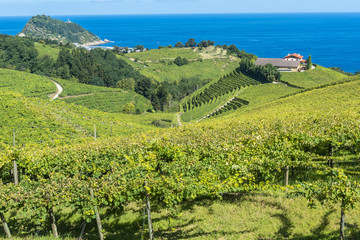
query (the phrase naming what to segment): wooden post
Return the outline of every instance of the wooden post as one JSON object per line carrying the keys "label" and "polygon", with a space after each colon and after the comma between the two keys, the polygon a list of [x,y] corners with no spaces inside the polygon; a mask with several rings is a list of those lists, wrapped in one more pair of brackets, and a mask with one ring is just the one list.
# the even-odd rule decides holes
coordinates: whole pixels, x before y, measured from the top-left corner
{"label": "wooden post", "polygon": [[[152,220],[151,215],[150,198],[148,193],[146,193],[146,207],[148,219],[148,223],[149,231],[150,240],[153,240],[154,238],[153,233]],[[148,184],[146,180],[145,182],[145,186],[149,185]]]}
{"label": "wooden post", "polygon": [[97,136],[96,129],[96,125],[94,123],[94,138],[96,142]]}
{"label": "wooden post", "polygon": [[81,225],[81,230],[80,235],[78,239],[79,240],[83,240],[83,237],[85,230],[87,224],[85,220]]}
{"label": "wooden post", "polygon": [[58,238],[59,237],[58,234],[56,223],[55,215],[54,214],[52,206],[51,208],[48,208],[48,212],[51,223],[52,230],[54,237],[54,238]]}
{"label": "wooden post", "polygon": [[286,166],[285,171],[284,181],[284,185],[287,186],[289,183],[289,166]]}
{"label": "wooden post", "polygon": [[[15,158],[13,161],[13,166],[14,182],[16,186],[18,183],[18,172],[16,160]],[[13,145],[15,151],[16,143],[16,137],[15,128],[13,131]]]}
{"label": "wooden post", "polygon": [[145,206],[143,213],[144,214],[142,227],[141,236],[141,240],[145,239],[143,237],[143,236],[145,224],[146,218],[146,209],[147,209]]}
{"label": "wooden post", "polygon": [[111,138],[113,135],[113,126],[111,124]]}
{"label": "wooden post", "polygon": [[12,236],[9,228],[5,218],[3,214],[4,213],[0,213],[0,218],[4,228],[6,234],[8,238],[12,238]]}
{"label": "wooden post", "polygon": [[[99,235],[100,240],[104,240],[103,229],[102,227],[100,215],[98,209],[96,205],[94,207],[94,212],[95,210],[97,224]],[[94,198],[94,193],[93,188],[90,188],[90,192],[91,198],[93,198],[94,200],[95,196]]]}
{"label": "wooden post", "polygon": [[[342,208],[341,209],[341,214],[340,229],[340,240],[345,240],[345,214]],[[342,202],[344,201],[343,199]]]}

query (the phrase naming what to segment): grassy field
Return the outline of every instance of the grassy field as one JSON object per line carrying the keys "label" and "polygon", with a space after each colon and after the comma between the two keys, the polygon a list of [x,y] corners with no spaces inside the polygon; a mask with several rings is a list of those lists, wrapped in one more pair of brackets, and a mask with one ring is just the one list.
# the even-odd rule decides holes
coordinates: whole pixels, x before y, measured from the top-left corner
{"label": "grassy field", "polygon": [[189,62],[189,64],[181,66],[180,67],[174,64],[162,63],[149,63],[147,68],[143,68],[140,72],[144,75],[148,77],[152,78],[160,82],[165,81],[171,82],[178,81],[182,78],[193,77],[198,77],[201,79],[207,79],[210,81],[217,79],[233,71],[239,65],[239,61],[233,61],[229,59],[207,59],[209,60],[193,61]]}
{"label": "grassy field", "polygon": [[[118,55],[118,58],[123,59],[136,69],[146,76],[161,82],[166,81],[173,82],[185,77],[198,77],[201,79],[207,79],[211,81],[218,79],[224,75],[230,73],[239,65],[240,59],[233,57],[227,56],[226,51],[214,47],[199,49],[198,48],[194,49],[184,48],[180,49],[176,48],[171,48],[155,49],[148,51],[138,53],[134,53],[122,55]],[[189,59],[189,64],[179,67],[173,63],[174,59],[178,56]]]}
{"label": "grassy field", "polygon": [[152,110],[153,108],[149,100],[142,96],[133,92],[126,93],[120,92],[99,92],[89,95],[64,99],[62,100],[68,103],[72,103],[86,107],[90,109],[96,109],[105,112],[117,113],[121,113],[125,104],[130,103],[134,104],[135,109],[139,109],[142,113],[149,109]]}
{"label": "grassy field", "polygon": [[218,120],[233,119],[239,117],[249,119],[260,117],[265,118],[264,116],[281,120],[291,117],[292,118],[303,118],[312,114],[321,114],[329,112],[337,112],[339,113],[344,112],[345,116],[348,112],[357,111],[360,94],[358,90],[360,87],[360,77],[353,77],[354,81],[323,88],[316,89],[273,101],[261,104],[252,108],[250,103],[248,107],[241,108],[237,111],[224,116]]}
{"label": "grassy field", "polygon": [[[326,207],[319,206],[315,209],[308,208],[306,199],[299,197],[286,198],[286,194],[279,192],[260,193],[235,195],[225,195],[223,200],[200,199],[195,201],[182,204],[182,216],[169,222],[165,211],[152,206],[153,225],[155,239],[191,239],[195,240],[216,239],[247,239],[251,240],[260,239],[286,239],[307,240],[318,239],[327,240],[338,239],[339,212],[338,206]],[[125,207],[124,212],[115,213],[101,209],[102,224],[107,231],[106,238],[112,240],[141,239],[141,230],[143,219],[143,203],[133,203]],[[60,239],[73,239],[79,236],[81,221],[76,214],[72,214],[70,210],[63,210],[69,217],[58,218],[58,227],[60,234]],[[360,234],[359,228],[360,224],[359,216],[360,210],[357,208],[347,213],[347,223],[346,232],[348,239],[360,239]],[[17,219],[16,212],[10,219],[10,226],[14,226],[13,232],[15,236],[21,235],[20,230],[25,234],[27,229],[21,228],[21,219]],[[90,240],[98,238],[94,219],[86,228],[85,238]],[[40,232],[40,236],[26,239],[47,240],[53,239],[49,232]],[[145,224],[144,238],[148,239],[147,227]]]}
{"label": "grassy field", "polygon": [[282,73],[282,80],[291,84],[301,87],[306,88],[310,88],[338,81],[347,77],[346,75],[340,73],[333,70],[328,69],[321,66],[317,66],[315,69],[303,72],[291,73]]}
{"label": "grassy field", "polygon": [[0,90],[0,148],[12,144],[12,133],[14,128],[16,131],[18,145],[38,143],[46,143],[51,145],[55,145],[85,140],[92,137],[94,133],[94,125],[96,125],[97,131],[97,136],[99,139],[113,136],[121,136],[157,129],[152,123],[155,120],[161,120],[172,121],[174,113],[148,113],[139,115],[107,113],[60,101],[56,101],[42,100],[38,98],[27,98],[20,94],[12,92],[5,92]]}
{"label": "grassy field", "polygon": [[37,97],[45,99],[49,99],[48,95],[52,94],[56,92],[56,87],[54,83],[49,80],[49,78],[33,74],[13,70],[3,69],[0,68],[0,90],[5,91],[12,91],[20,93],[28,97]]}
{"label": "grassy field", "polygon": [[104,112],[117,113],[122,113],[124,105],[127,103],[133,103],[136,109],[140,109],[142,113],[148,110],[152,110],[153,108],[149,100],[142,96],[134,92],[130,92],[117,88],[111,88],[96,86],[59,79],[53,79],[56,81],[63,87],[63,91],[60,95],[59,101],[64,101],[68,103],[72,103],[86,107],[90,109],[94,109],[99,110]]}
{"label": "grassy field", "polygon": [[281,83],[277,84],[269,83],[268,84],[264,84],[252,86],[249,87],[244,89],[238,96],[240,98],[248,101],[251,103],[248,105],[243,107],[240,111],[255,107],[264,104],[271,102],[285,95],[297,92],[299,89],[286,86],[286,85]]}
{"label": "grassy field", "polygon": [[193,49],[187,48],[188,49],[178,48],[163,48],[161,49],[153,49],[148,51],[136,53],[131,53],[126,55],[126,57],[143,62],[143,63],[152,62],[158,62],[164,60],[173,60],[177,57],[179,56],[183,58],[187,58],[188,60],[193,59],[197,59],[201,57],[199,54],[194,52]]}
{"label": "grassy field", "polygon": [[50,45],[45,45],[35,42],[35,47],[39,53],[40,56],[44,56],[47,55],[51,57],[52,59],[56,60],[60,51],[60,48],[57,48],[49,46]]}
{"label": "grassy field", "polygon": [[78,95],[94,93],[115,92],[121,93],[125,91],[124,90],[117,88],[110,88],[97,86],[80,83],[74,82],[72,81],[55,78],[53,79],[60,84],[63,88],[63,92],[60,95],[60,97],[74,96]]}

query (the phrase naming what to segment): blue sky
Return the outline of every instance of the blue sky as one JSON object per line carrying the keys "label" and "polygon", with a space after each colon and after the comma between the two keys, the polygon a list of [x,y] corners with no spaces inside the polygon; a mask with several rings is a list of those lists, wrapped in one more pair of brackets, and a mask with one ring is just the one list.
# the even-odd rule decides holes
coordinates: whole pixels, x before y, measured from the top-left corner
{"label": "blue sky", "polygon": [[165,14],[188,13],[242,13],[287,12],[360,12],[360,0],[263,0],[169,0],[0,0],[0,16],[29,16],[38,14],[57,15],[96,15],[119,14]]}

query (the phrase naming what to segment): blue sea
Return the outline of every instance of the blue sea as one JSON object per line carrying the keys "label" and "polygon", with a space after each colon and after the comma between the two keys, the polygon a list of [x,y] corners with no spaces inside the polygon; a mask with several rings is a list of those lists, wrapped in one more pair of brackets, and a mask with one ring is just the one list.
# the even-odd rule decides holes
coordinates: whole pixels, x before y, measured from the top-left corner
{"label": "blue sea", "polygon": [[[79,24],[101,38],[105,38],[115,42],[107,45],[127,46],[132,47],[140,44],[151,49],[174,44],[179,41],[184,43],[190,38],[194,38],[198,41],[205,40],[212,40],[219,44],[235,44],[238,48],[254,54],[260,57],[283,57],[289,53],[299,53],[306,57],[312,55],[313,62],[326,67],[338,66],[344,70],[350,72],[360,71],[360,13],[293,13],[289,14],[221,14],[177,15],[127,15],[105,16],[51,16],[65,21],[69,19]],[[30,17],[0,17],[0,33],[12,35],[20,32]]]}

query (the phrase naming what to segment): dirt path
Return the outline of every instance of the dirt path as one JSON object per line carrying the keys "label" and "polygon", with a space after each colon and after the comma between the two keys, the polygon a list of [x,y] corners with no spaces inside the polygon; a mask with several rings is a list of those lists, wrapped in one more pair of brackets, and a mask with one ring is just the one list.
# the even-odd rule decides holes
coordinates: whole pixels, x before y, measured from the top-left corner
{"label": "dirt path", "polygon": [[93,93],[88,93],[86,94],[72,95],[71,96],[61,97],[58,98],[59,100],[68,99],[81,97],[86,96],[90,96],[95,94]]}
{"label": "dirt path", "polygon": [[51,79],[50,80],[56,85],[57,89],[57,90],[55,94],[50,95],[51,101],[52,101],[58,98],[59,96],[63,91],[63,90],[62,86],[58,83]]}
{"label": "dirt path", "polygon": [[177,121],[179,126],[182,126],[181,115],[184,113],[178,113],[177,116]]}

